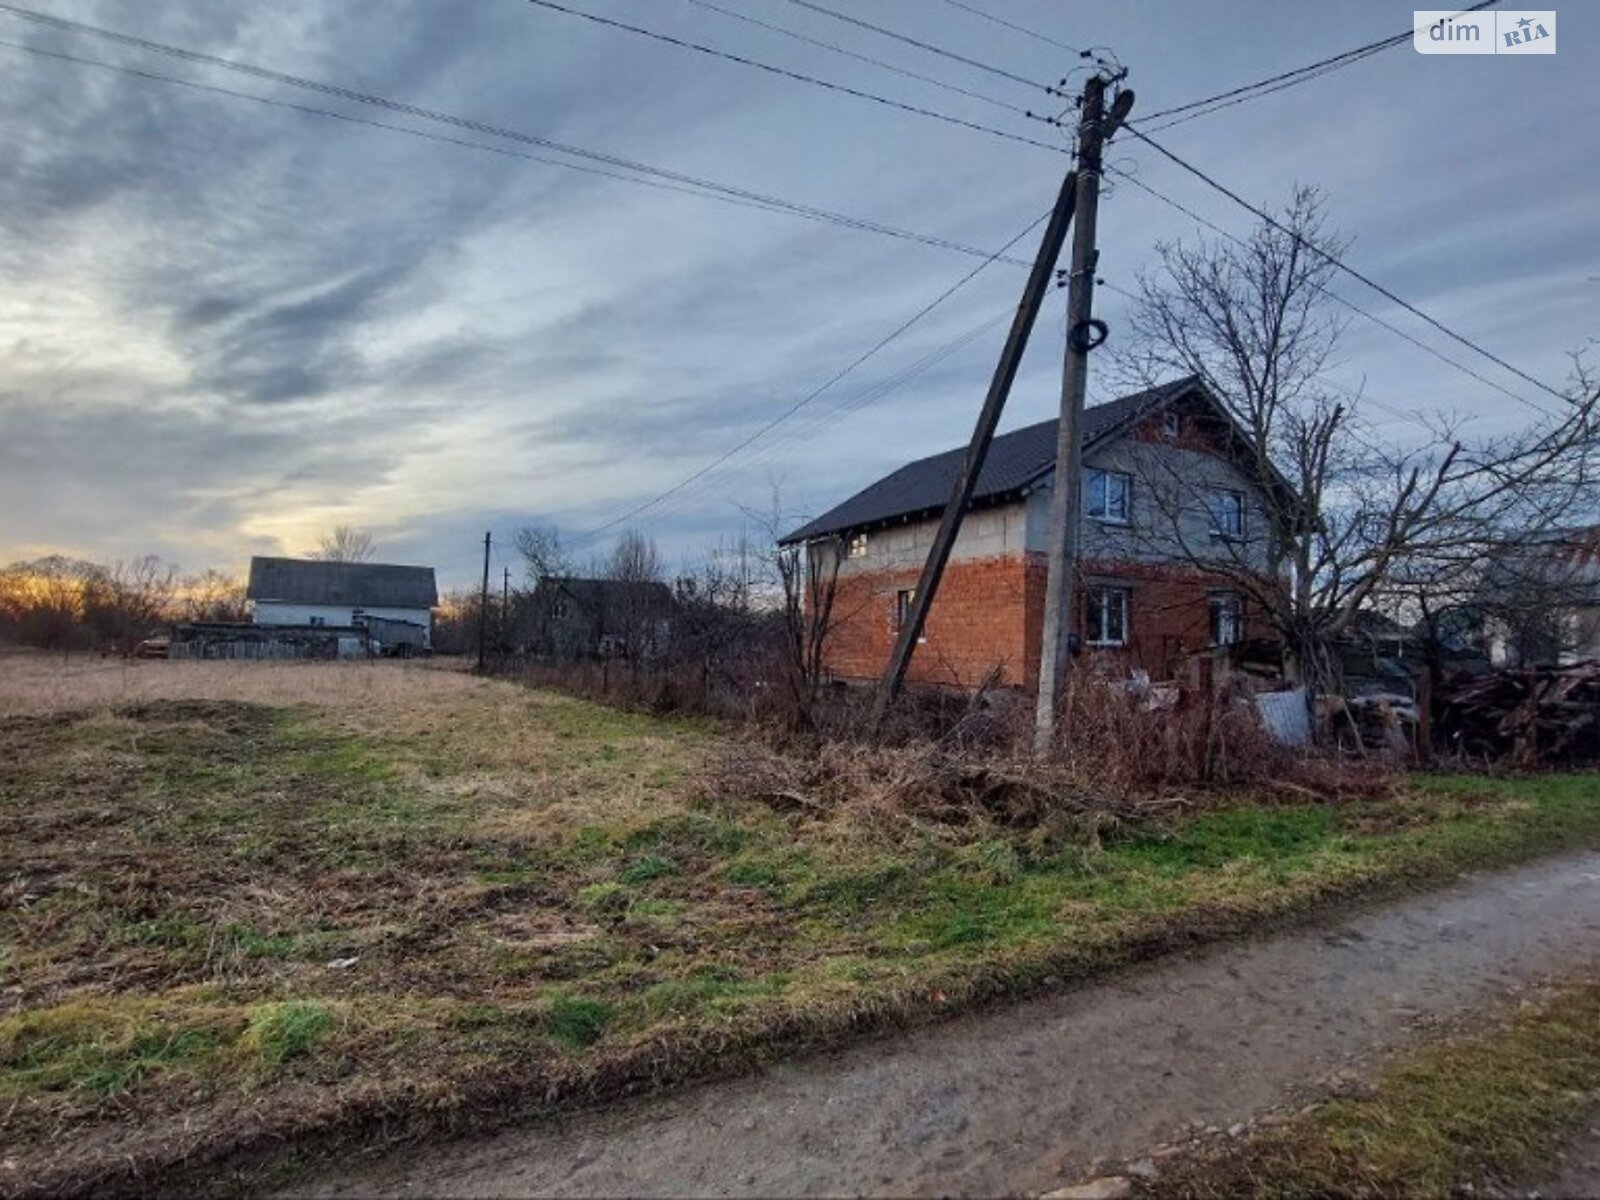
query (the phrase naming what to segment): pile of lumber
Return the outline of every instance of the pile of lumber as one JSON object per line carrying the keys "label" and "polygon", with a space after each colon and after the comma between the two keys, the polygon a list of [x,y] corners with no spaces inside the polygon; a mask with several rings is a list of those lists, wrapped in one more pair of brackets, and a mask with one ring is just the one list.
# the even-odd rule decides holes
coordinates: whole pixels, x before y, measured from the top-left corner
{"label": "pile of lumber", "polygon": [[1520,765],[1600,760],[1600,662],[1591,661],[1568,666],[1506,669],[1441,689],[1435,738],[1438,750]]}

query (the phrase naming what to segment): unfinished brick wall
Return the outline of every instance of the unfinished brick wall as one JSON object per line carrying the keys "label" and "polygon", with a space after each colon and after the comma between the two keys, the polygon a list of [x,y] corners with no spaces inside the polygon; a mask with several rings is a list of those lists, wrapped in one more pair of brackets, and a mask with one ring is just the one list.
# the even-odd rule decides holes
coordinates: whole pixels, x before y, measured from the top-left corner
{"label": "unfinished brick wall", "polygon": [[[1020,685],[1026,683],[1028,582],[1021,555],[954,561],[947,568],[907,676],[912,681],[975,688],[998,666],[1005,684]],[[916,587],[920,569],[842,575],[834,603],[834,627],[826,646],[828,668],[840,678],[865,679],[881,676],[898,633],[896,618],[898,592]]]}
{"label": "unfinished brick wall", "polygon": [[[952,562],[948,567],[908,674],[909,681],[976,688],[998,665],[1003,683],[1028,688],[1036,685],[1047,570],[1043,554],[1028,554]],[[1185,655],[1210,644],[1210,599],[1227,588],[1216,576],[1186,565],[1096,561],[1083,564],[1085,585],[1106,584],[1130,590],[1129,644],[1121,648],[1085,647],[1079,663],[1117,675],[1139,667],[1158,680],[1172,677]],[[897,635],[897,593],[916,587],[918,569],[841,575],[834,607],[834,628],[827,644],[827,667],[841,679],[872,679],[882,674]],[[1260,626],[1246,603],[1244,637],[1256,636]]]}

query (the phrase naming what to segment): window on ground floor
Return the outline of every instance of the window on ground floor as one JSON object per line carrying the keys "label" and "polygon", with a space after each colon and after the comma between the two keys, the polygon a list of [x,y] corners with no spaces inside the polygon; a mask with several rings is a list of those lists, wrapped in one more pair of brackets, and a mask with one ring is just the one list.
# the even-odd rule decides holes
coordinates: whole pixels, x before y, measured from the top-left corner
{"label": "window on ground floor", "polygon": [[[898,590],[896,595],[894,627],[897,632],[904,628],[906,624],[910,619],[916,596],[916,588]],[[925,632],[918,637],[919,644],[926,641]]]}
{"label": "window on ground floor", "polygon": [[1085,619],[1086,639],[1091,646],[1121,646],[1127,644],[1129,624],[1129,590],[1123,587],[1096,586],[1088,589]]}
{"label": "window on ground floor", "polygon": [[1219,594],[1210,599],[1210,633],[1212,644],[1222,646],[1233,645],[1243,640],[1244,623],[1242,602],[1240,596],[1229,594]]}

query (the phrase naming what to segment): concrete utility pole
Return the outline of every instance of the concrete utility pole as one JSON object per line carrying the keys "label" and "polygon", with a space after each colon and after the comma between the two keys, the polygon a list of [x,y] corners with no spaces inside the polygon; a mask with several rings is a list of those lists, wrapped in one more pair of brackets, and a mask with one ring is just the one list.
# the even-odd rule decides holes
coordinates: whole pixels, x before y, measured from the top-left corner
{"label": "concrete utility pole", "polygon": [[510,614],[509,601],[509,587],[510,569],[507,565],[503,570],[503,580],[502,605],[500,619],[500,642],[502,653],[509,651]]}
{"label": "concrete utility pole", "polygon": [[1066,350],[1063,374],[1056,466],[1050,513],[1050,542],[1036,712],[1035,753],[1045,754],[1052,744],[1061,688],[1068,666],[1069,636],[1075,622],[1082,499],[1082,419],[1088,371],[1088,353],[1104,338],[1104,327],[1092,318],[1093,281],[1097,263],[1096,228],[1103,144],[1132,107],[1133,93],[1125,89],[1118,96],[1108,120],[1105,114],[1105,79],[1097,75],[1088,80],[1082,93],[1077,152],[1078,204],[1070,267]]}
{"label": "concrete utility pole", "polygon": [[1073,214],[1076,194],[1075,174],[1070,172],[1065,176],[977,422],[910,606],[879,687],[872,719],[872,729],[880,728],[889,706],[900,688],[979,477],[997,425],[1048,287]]}
{"label": "concrete utility pole", "polygon": [[486,668],[486,636],[491,544],[491,533],[486,531],[484,541],[484,558],[479,620],[478,625],[478,655],[477,668],[481,671]]}

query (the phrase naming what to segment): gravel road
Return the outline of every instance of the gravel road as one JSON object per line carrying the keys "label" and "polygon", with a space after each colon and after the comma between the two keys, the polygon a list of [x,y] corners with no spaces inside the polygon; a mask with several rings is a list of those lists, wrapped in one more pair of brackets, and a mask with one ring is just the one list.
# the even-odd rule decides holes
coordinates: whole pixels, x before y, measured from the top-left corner
{"label": "gravel road", "polygon": [[1456,886],[1269,939],[1224,945],[1087,986],[617,1109],[460,1142],[415,1147],[301,1183],[293,1194],[322,1196],[845,1195],[990,1195],[1049,1190],[1080,1174],[1093,1158],[1129,1156],[1177,1134],[1191,1119],[1227,1127],[1353,1059],[1397,1045],[1420,1015],[1465,1012],[1506,986],[1600,962],[1600,853],[1586,852],[1466,880]]}

